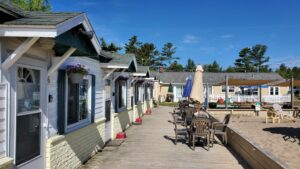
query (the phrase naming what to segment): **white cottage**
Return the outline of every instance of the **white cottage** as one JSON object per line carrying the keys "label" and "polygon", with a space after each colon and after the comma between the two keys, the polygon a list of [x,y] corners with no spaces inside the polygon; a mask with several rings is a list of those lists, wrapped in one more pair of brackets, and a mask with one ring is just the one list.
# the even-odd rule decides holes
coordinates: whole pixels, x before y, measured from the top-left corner
{"label": "white cottage", "polygon": [[[0,2],[0,58],[1,62],[0,71],[0,168],[55,168],[76,168],[104,145],[105,140],[104,87],[103,77],[106,75],[100,65],[98,58],[100,47],[91,25],[84,13],[61,13],[25,12],[8,4]],[[89,74],[85,76],[82,82],[77,84],[71,83],[64,66],[78,63],[86,65],[89,70]]]}
{"label": "white cottage", "polygon": [[113,53],[101,51],[100,58],[101,62],[101,68],[106,72],[106,76],[104,77],[105,83],[105,116],[106,120],[105,125],[106,137],[105,142],[115,139],[117,133],[121,132],[125,130],[132,124],[133,120],[133,111],[132,100],[133,96],[131,93],[132,87],[132,80],[133,76],[131,76],[132,72],[137,72],[137,65],[135,57],[133,54],[123,54]]}

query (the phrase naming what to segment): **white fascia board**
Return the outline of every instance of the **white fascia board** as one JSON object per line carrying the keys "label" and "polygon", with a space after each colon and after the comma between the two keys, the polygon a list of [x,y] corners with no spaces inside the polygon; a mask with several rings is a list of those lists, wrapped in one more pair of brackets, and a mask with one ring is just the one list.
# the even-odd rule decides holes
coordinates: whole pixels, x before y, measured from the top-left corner
{"label": "white fascia board", "polygon": [[[57,25],[58,26],[37,25],[0,25],[0,37],[37,37],[54,38],[67,31],[77,26],[78,25],[82,24],[86,31],[92,31],[95,33],[85,14],[81,14],[79,15]],[[91,40],[92,43],[98,55],[100,52],[101,48],[98,40],[95,34]]]}
{"label": "white fascia board", "polygon": [[128,69],[129,66],[127,65],[118,65],[114,64],[114,65],[107,63],[101,63],[100,66],[101,68],[116,69]]}
{"label": "white fascia board", "polygon": [[[173,85],[185,85],[185,83],[170,83]],[[159,84],[171,84],[169,83],[159,82],[161,83]]]}
{"label": "white fascia board", "polygon": [[91,38],[92,43],[95,47],[96,50],[99,56],[101,50],[101,46],[97,37],[96,33],[93,28],[87,16],[85,15],[87,14],[83,14],[85,19],[85,21],[83,25],[84,25],[85,29],[89,31],[93,31],[94,33],[94,35],[92,39]]}
{"label": "white fascia board", "polygon": [[146,76],[146,73],[132,73],[133,76]]}
{"label": "white fascia board", "polygon": [[136,69],[137,71],[138,68],[136,58],[135,56],[132,61],[133,61]]}
{"label": "white fascia board", "polygon": [[152,77],[150,78],[143,78],[146,80],[156,80]]}
{"label": "white fascia board", "polygon": [[53,38],[57,36],[57,32],[55,28],[56,27],[43,27],[35,27],[37,26],[31,27],[25,26],[23,27],[19,26],[15,27],[11,26],[5,26],[5,25],[0,27],[0,37],[38,37]]}
{"label": "white fascia board", "polygon": [[59,35],[81,24],[82,24],[85,30],[88,31],[93,31],[94,33],[94,35],[91,41],[98,55],[99,53],[100,55],[100,50],[101,48],[98,40],[97,39],[95,32],[90,24],[88,19],[84,13],[83,13],[64,22],[56,26],[57,28],[57,34]]}

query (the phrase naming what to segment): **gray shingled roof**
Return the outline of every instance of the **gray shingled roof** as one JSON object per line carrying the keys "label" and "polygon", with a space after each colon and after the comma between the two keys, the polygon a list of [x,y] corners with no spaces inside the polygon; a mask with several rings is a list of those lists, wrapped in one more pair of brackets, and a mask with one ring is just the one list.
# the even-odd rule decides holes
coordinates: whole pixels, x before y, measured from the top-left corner
{"label": "gray shingled roof", "polygon": [[124,65],[129,65],[132,61],[135,56],[134,54],[120,54],[116,52],[108,52],[101,50],[100,55],[111,60],[108,62],[111,64],[121,65],[119,64]]}
{"label": "gray shingled roof", "polygon": [[59,12],[31,12],[23,11],[20,9],[12,5],[8,4],[4,2],[0,2],[0,7],[4,8],[17,14],[21,16],[17,19],[10,21],[4,22],[3,25],[41,25],[46,26],[44,25],[51,26],[55,26],[67,20],[82,14],[83,13],[79,13]]}
{"label": "gray shingled roof", "polygon": [[[283,80],[283,79],[279,74],[275,73],[224,73],[222,72],[218,73],[204,72],[204,77],[203,79],[204,83],[213,84],[217,84],[222,82],[225,81],[225,77],[226,75],[230,78],[234,79],[255,80]],[[172,83],[185,84],[186,78],[190,75],[194,76],[194,72],[166,72],[162,73],[156,72],[151,72],[151,75],[154,76],[163,83]]]}
{"label": "gray shingled roof", "polygon": [[138,65],[137,68],[137,73],[145,73],[150,72],[149,67],[150,66],[142,66]]}

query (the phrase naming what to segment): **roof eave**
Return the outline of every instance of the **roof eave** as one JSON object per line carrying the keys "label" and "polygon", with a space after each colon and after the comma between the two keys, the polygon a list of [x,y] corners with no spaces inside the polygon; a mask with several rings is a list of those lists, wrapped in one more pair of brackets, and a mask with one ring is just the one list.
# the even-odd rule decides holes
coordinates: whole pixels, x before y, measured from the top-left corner
{"label": "roof eave", "polygon": [[116,69],[127,69],[129,66],[125,64],[118,64],[104,63],[100,63],[100,68]]}
{"label": "roof eave", "polygon": [[[53,25],[0,25],[0,37],[37,37],[54,38],[67,31],[81,24],[82,24],[86,31],[94,31],[91,26],[85,14],[83,13],[62,22],[55,26]],[[97,38],[95,34],[91,40],[92,45],[93,44],[94,48],[98,55],[100,54],[101,47]]]}

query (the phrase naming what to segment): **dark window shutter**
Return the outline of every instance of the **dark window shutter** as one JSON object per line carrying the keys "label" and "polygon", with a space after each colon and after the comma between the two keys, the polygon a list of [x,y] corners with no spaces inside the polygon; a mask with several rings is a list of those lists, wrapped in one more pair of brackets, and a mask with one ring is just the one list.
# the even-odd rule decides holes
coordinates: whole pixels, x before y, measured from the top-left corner
{"label": "dark window shutter", "polygon": [[91,98],[92,96],[91,101],[91,121],[93,124],[95,117],[95,93],[96,95],[95,91],[96,93],[95,86],[96,82],[95,75],[92,75],[92,81],[91,88],[92,86],[91,96],[92,94]]}
{"label": "dark window shutter", "polygon": [[66,83],[65,85],[66,77],[66,71],[64,70],[60,70],[58,71],[58,75],[57,86],[58,84],[57,93],[57,116],[58,118],[57,123],[58,133],[60,134],[64,134],[65,132],[65,97]]}

